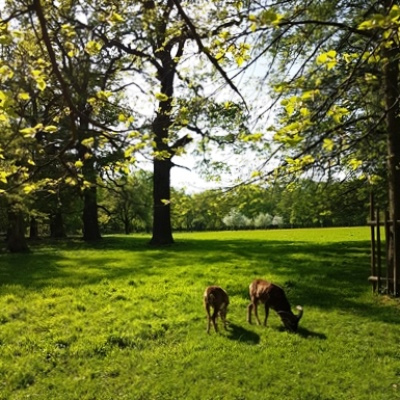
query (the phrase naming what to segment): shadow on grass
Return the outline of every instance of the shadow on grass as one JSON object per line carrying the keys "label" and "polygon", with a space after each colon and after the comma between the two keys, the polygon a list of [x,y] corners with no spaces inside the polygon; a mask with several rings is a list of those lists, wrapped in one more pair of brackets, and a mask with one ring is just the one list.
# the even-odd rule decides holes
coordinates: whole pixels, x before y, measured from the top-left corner
{"label": "shadow on grass", "polygon": [[279,332],[286,332],[292,335],[296,335],[300,336],[305,339],[312,338],[323,340],[327,340],[327,336],[323,333],[315,332],[303,327],[299,326],[297,331],[295,332],[289,331],[283,326],[279,326],[273,328],[269,325],[263,328],[268,329],[274,329],[278,331]]}
{"label": "shadow on grass", "polygon": [[258,344],[260,341],[260,336],[254,332],[246,329],[241,326],[231,323],[229,325],[227,337],[232,340],[233,340],[244,343],[251,344]]}
{"label": "shadow on grass", "polygon": [[324,340],[328,339],[327,338],[327,336],[325,334],[311,331],[303,327],[299,327],[297,333],[300,336],[304,338],[314,338]]}
{"label": "shadow on grass", "polygon": [[48,286],[55,287],[79,287],[83,285],[99,283],[103,280],[111,280],[121,278],[129,279],[133,277],[138,281],[156,273],[152,271],[152,263],[143,262],[130,266],[130,259],[126,260],[126,266],[119,266],[121,259],[120,255],[115,255],[114,251],[146,252],[147,238],[115,237],[117,238],[108,238],[92,243],[87,243],[80,239],[70,238],[61,240],[45,239],[29,241],[31,252],[27,254],[14,254],[6,253],[4,248],[0,253],[0,287],[15,285],[22,286],[32,290],[37,290]]}
{"label": "shadow on grass", "polygon": [[[398,324],[398,310],[393,307],[384,307],[361,299],[369,288],[367,278],[369,274],[370,241],[349,241],[326,243],[284,240],[238,239],[212,240],[184,239],[171,246],[159,248],[150,246],[148,237],[117,236],[105,238],[97,243],[86,243],[80,240],[73,240],[32,243],[32,253],[21,255],[0,253],[0,289],[6,285],[19,285],[35,291],[46,286],[73,287],[97,283],[103,280],[126,279],[127,282],[133,278],[141,284],[149,277],[160,276],[163,280],[167,274],[169,280],[184,281],[186,285],[196,285],[202,278],[229,277],[231,283],[226,288],[230,296],[248,300],[248,285],[254,278],[261,277],[273,280],[284,287],[292,305],[301,304],[307,313],[307,307],[315,307],[325,310],[340,310],[347,313],[360,315],[388,323]],[[232,338],[249,337],[249,332],[237,326],[232,332]]]}

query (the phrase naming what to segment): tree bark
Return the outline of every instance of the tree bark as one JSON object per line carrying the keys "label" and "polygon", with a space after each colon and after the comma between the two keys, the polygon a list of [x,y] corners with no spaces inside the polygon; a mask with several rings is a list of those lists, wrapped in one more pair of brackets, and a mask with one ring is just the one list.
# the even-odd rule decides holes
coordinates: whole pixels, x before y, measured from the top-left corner
{"label": "tree bark", "polygon": [[35,217],[31,217],[30,220],[30,233],[29,235],[30,239],[38,239],[39,235],[38,234],[38,223]]}
{"label": "tree bark", "polygon": [[[83,193],[84,205],[82,218],[83,226],[83,239],[86,241],[95,241],[101,239],[100,228],[98,218],[97,189],[96,184],[97,173],[95,169],[94,162],[92,157],[87,157],[87,155],[93,156],[91,149],[84,145],[80,142],[78,146],[79,159],[83,162],[82,173],[86,181],[90,183],[90,187],[84,188]],[[79,127],[79,133],[81,140],[87,137],[87,133],[89,129],[89,123],[86,118],[82,118]],[[90,109],[86,110],[84,101],[83,114],[90,113]]]}
{"label": "tree bark", "polygon": [[156,117],[153,123],[153,132],[155,136],[156,150],[159,154],[156,154],[153,160],[154,175],[153,176],[153,235],[150,244],[155,245],[165,245],[174,243],[172,233],[170,203],[170,173],[172,166],[171,158],[173,155],[172,149],[168,146],[169,130],[172,124],[171,113],[174,87],[175,65],[171,55],[171,49],[165,49],[157,53],[161,63],[161,67],[159,68],[157,76],[161,84],[161,93],[165,94],[167,99],[164,101],[160,101]]}
{"label": "tree bark", "polygon": [[128,213],[125,214],[123,218],[124,231],[126,235],[128,235],[132,233],[133,229],[131,221],[129,217]]}
{"label": "tree bark", "polygon": [[388,165],[388,189],[389,211],[389,217],[393,222],[390,228],[390,234],[388,240],[388,256],[390,268],[389,267],[388,278],[392,280],[389,283],[389,290],[393,295],[398,295],[398,281],[400,269],[400,236],[397,221],[400,215],[400,126],[399,87],[399,63],[398,59],[399,53],[399,48],[388,49],[386,56],[388,61],[384,67],[384,95],[386,108],[386,112]]}
{"label": "tree bark", "polygon": [[65,238],[66,236],[65,228],[64,223],[63,217],[61,211],[62,210],[57,210],[56,213],[50,216],[50,237],[53,238]]}
{"label": "tree bark", "polygon": [[153,245],[165,245],[174,243],[172,233],[170,199],[170,172],[172,164],[170,159],[154,159],[153,192],[153,235],[150,243]]}
{"label": "tree bark", "polygon": [[84,190],[84,206],[82,219],[83,221],[83,239],[86,241],[92,241],[101,239],[101,237],[98,219],[97,193],[96,187],[94,185]]}
{"label": "tree bark", "polygon": [[29,252],[29,248],[26,241],[25,234],[25,224],[23,215],[21,211],[11,211],[11,209],[8,213],[8,221],[9,225],[7,243],[7,248],[10,252],[15,253],[22,253]]}

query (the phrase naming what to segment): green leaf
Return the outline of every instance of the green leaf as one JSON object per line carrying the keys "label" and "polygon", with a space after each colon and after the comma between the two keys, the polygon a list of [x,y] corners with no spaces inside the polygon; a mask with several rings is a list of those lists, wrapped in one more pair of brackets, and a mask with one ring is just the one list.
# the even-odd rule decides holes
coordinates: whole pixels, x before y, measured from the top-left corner
{"label": "green leaf", "polygon": [[58,128],[57,127],[52,125],[50,125],[46,126],[43,130],[46,132],[51,133],[56,132]]}
{"label": "green leaf", "polygon": [[92,40],[87,43],[85,47],[85,51],[90,55],[95,55],[99,54],[102,48],[102,47],[101,43],[97,42]]}
{"label": "green leaf", "polygon": [[26,185],[23,189],[24,193],[28,194],[34,191],[35,189],[36,191],[36,186],[33,184],[29,184],[31,185]]}
{"label": "green leaf", "polygon": [[328,151],[332,151],[334,147],[334,143],[333,140],[329,139],[330,138],[325,138],[323,142],[323,148]]}
{"label": "green leaf", "polygon": [[37,131],[33,128],[31,127],[29,128],[25,128],[18,131],[23,134],[25,136],[33,136],[36,132]]}
{"label": "green leaf", "polygon": [[8,174],[6,172],[2,171],[0,171],[0,182],[5,183],[9,182],[7,180],[7,178]]}
{"label": "green leaf", "polygon": [[317,57],[316,62],[319,66],[325,64],[328,70],[334,68],[337,62],[336,59],[337,53],[334,49],[329,51],[321,54]]}
{"label": "green leaf", "polygon": [[305,117],[308,117],[310,114],[310,112],[308,108],[304,107],[303,106],[300,110],[300,114]]}
{"label": "green leaf", "polygon": [[361,30],[366,30],[371,29],[375,26],[374,25],[372,20],[367,20],[358,25],[358,29]]}
{"label": "green leaf", "polygon": [[166,94],[162,93],[156,93],[155,96],[157,100],[161,102],[165,102],[169,100],[169,98]]}
{"label": "green leaf", "polygon": [[327,60],[328,58],[326,53],[322,53],[324,54],[319,55],[316,60],[317,64],[324,64]]}
{"label": "green leaf", "polygon": [[115,12],[113,12],[110,18],[110,21],[114,23],[120,23],[125,22],[125,19],[119,14]]}
{"label": "green leaf", "polygon": [[44,91],[46,87],[47,86],[45,81],[42,79],[37,79],[37,85],[36,85],[39,90]]}
{"label": "green leaf", "polygon": [[279,20],[279,16],[275,11],[271,9],[267,9],[260,14],[260,22],[265,25],[270,25],[274,23],[275,21]]}
{"label": "green leaf", "polygon": [[399,20],[400,16],[400,8],[397,4],[393,5],[389,13],[389,17],[392,22],[397,22]]}
{"label": "green leaf", "polygon": [[29,93],[23,92],[18,94],[18,99],[21,100],[26,101],[30,100],[30,96]]}
{"label": "green leaf", "polygon": [[350,167],[354,170],[356,170],[361,166],[363,162],[361,160],[355,159],[351,159],[349,162]]}

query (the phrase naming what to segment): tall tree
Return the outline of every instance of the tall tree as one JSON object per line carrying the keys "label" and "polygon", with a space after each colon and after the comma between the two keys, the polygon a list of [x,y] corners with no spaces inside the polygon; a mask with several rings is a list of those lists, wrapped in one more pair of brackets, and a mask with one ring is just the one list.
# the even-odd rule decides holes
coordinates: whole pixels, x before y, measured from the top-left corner
{"label": "tall tree", "polygon": [[[91,27],[93,34],[108,48],[112,48],[131,57],[131,64],[126,67],[133,78],[142,82],[142,89],[150,94],[149,105],[155,112],[150,116],[152,155],[154,168],[153,185],[153,235],[151,241],[154,246],[173,243],[171,223],[170,196],[170,171],[174,165],[173,158],[182,152],[184,148],[193,138],[188,131],[208,140],[215,138],[219,144],[228,144],[246,130],[243,124],[237,124],[228,135],[227,128],[234,124],[228,123],[225,132],[216,134],[217,127],[221,127],[224,121],[243,118],[243,113],[232,101],[230,106],[218,104],[215,100],[210,102],[216,105],[213,117],[205,118],[199,124],[199,115],[207,115],[211,109],[209,103],[211,96],[204,89],[204,85],[210,82],[210,70],[204,67],[204,61],[194,51],[196,46],[203,50],[203,43],[196,41],[198,37],[204,38],[211,46],[216,38],[230,27],[238,23],[236,10],[233,6],[225,7],[225,18],[218,21],[218,17],[223,15],[214,4],[203,3],[190,5],[187,11],[197,18],[206,20],[202,28],[194,33],[194,27],[186,28],[185,15],[179,1],[166,0],[159,2],[141,0],[124,2],[123,6],[96,4],[96,12],[99,19],[103,19],[110,15],[115,22],[112,27],[97,29],[98,24],[93,23]],[[218,70],[223,73],[214,55],[208,54],[207,60],[211,60]],[[227,111],[217,118],[216,109],[224,110],[224,106]],[[244,55],[247,49],[243,47],[234,53]],[[217,55],[217,45],[213,50]]]}
{"label": "tall tree", "polygon": [[[90,39],[90,34],[71,23],[75,14],[90,16],[90,5],[82,5],[78,2],[63,2],[58,8],[52,4],[33,0],[30,4],[7,1],[8,13],[0,26],[4,34],[3,53],[13,55],[9,59],[3,58],[3,71],[11,71],[4,76],[9,81],[18,82],[12,102],[9,92],[2,92],[8,103],[2,110],[4,118],[2,122],[12,133],[12,141],[5,139],[8,165],[1,170],[5,196],[9,196],[13,188],[17,187],[26,195],[42,189],[54,191],[56,186],[64,181],[76,187],[84,199],[83,216],[83,234],[86,241],[100,238],[97,213],[96,182],[99,170],[108,163],[119,162],[124,159],[121,147],[125,145],[127,127],[121,130],[125,135],[119,135],[120,131],[111,126],[119,124],[126,110],[119,105],[121,89],[117,80],[121,55],[105,51],[101,53],[97,43]],[[35,145],[35,151],[31,150],[25,162],[21,164],[20,157],[10,151],[12,144],[21,156],[21,148]],[[23,168],[23,181],[13,185],[22,164]],[[123,117],[125,125],[129,125],[131,119]],[[11,72],[16,76],[11,80]]]}
{"label": "tall tree", "polygon": [[[19,21],[21,27],[27,26],[38,49],[37,55],[47,63],[47,69],[37,69],[33,77],[44,92],[51,87],[59,96],[58,106],[61,110],[66,134],[63,145],[53,157],[58,160],[79,150],[72,169],[69,160],[63,162],[72,174],[71,183],[80,183],[85,200],[84,215],[84,235],[87,239],[100,237],[97,225],[95,197],[96,155],[100,145],[116,143],[115,130],[110,129],[110,121],[98,110],[117,103],[118,95],[128,87],[136,87],[130,94],[140,100],[132,106],[137,109],[146,104],[151,111],[146,110],[133,131],[133,113],[128,107],[118,116],[119,122],[128,123],[130,140],[137,139],[136,144],[125,147],[125,159],[132,160],[137,149],[143,150],[144,144],[150,148],[154,166],[153,201],[154,214],[152,243],[157,245],[173,243],[170,218],[170,171],[174,164],[172,160],[192,139],[189,130],[206,142],[212,140],[219,145],[232,144],[238,138],[243,139],[247,134],[241,107],[233,101],[208,101],[211,95],[205,86],[213,81],[213,73],[204,61],[209,61],[234,91],[238,92],[218,62],[243,62],[249,49],[244,42],[236,44],[230,39],[230,30],[240,23],[236,1],[221,8],[219,3],[190,4],[184,11],[180,1],[165,0],[160,2],[127,0],[120,3],[93,0],[89,2],[71,1],[56,4],[35,0],[27,2],[6,0],[8,8],[7,20]],[[187,23],[190,15],[202,23],[196,27]],[[199,56],[196,47],[205,53],[206,57]],[[144,100],[145,95],[150,97],[149,101]],[[26,129],[32,129],[29,123]],[[56,123],[57,130],[61,127]]]}
{"label": "tall tree", "polygon": [[[282,111],[275,127],[270,128],[275,132],[274,138],[286,151],[284,163],[286,172],[297,174],[312,168],[319,168],[319,174],[333,174],[345,171],[370,183],[379,178],[379,173],[384,170],[388,184],[387,188],[391,221],[399,218],[400,196],[399,87],[399,48],[398,31],[400,23],[400,9],[397,2],[388,0],[372,1],[298,1],[289,2],[249,2],[248,18],[250,31],[261,39],[260,55],[268,51],[274,56],[268,76],[275,77],[276,102],[281,100]],[[393,260],[395,271],[400,272],[399,246],[393,243],[400,240],[393,224],[389,239],[389,259]],[[398,289],[392,287],[391,292],[396,293]]]}

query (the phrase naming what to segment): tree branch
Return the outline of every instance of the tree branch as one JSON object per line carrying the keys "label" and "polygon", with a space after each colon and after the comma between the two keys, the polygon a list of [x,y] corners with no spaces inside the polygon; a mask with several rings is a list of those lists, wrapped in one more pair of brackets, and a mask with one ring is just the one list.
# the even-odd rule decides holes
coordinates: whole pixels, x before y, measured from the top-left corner
{"label": "tree branch", "polygon": [[180,3],[180,0],[172,0],[177,8],[179,13],[191,31],[200,51],[205,54],[212,64],[217,70],[221,75],[232,90],[237,93],[242,100],[247,110],[248,108],[246,102],[244,98],[238,89],[232,81],[228,76],[223,68],[219,64],[215,57],[213,57],[210,53],[204,46],[201,39],[196,30],[196,28],[192,22],[183,9]]}

